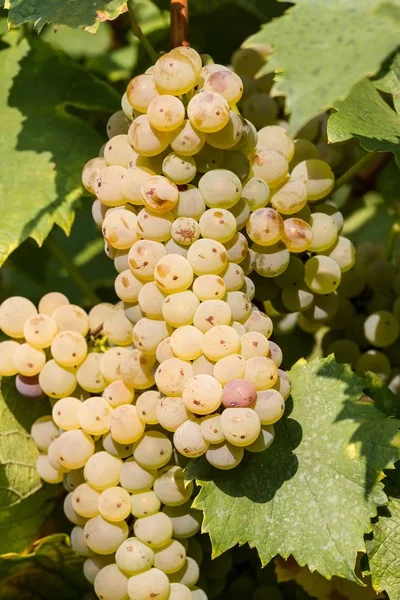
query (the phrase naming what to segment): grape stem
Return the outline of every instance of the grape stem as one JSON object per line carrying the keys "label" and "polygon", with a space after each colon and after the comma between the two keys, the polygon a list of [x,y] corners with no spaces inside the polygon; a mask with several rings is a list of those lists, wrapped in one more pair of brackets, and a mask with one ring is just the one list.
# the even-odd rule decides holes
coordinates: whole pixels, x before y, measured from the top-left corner
{"label": "grape stem", "polygon": [[133,9],[133,0],[128,0],[128,11],[131,23],[132,31],[134,35],[140,42],[143,46],[153,63],[159,58],[159,55],[156,50],[155,50],[146,36],[143,32],[136,17],[135,13]]}
{"label": "grape stem", "polygon": [[46,244],[51,256],[63,267],[64,267],[71,279],[81,291],[85,298],[87,298],[91,303],[96,304],[100,302],[100,299],[87,282],[74,262],[65,252],[55,239],[53,235],[50,235],[47,239]]}
{"label": "grape stem", "polygon": [[368,152],[359,159],[359,160],[346,171],[337,179],[334,189],[335,190],[352,179],[356,176],[358,172],[371,162],[376,159],[376,153],[372,152]]}
{"label": "grape stem", "polygon": [[170,15],[171,19],[170,28],[170,48],[172,49],[179,46],[190,46],[189,40],[188,13],[188,0],[170,0]]}
{"label": "grape stem", "polygon": [[395,245],[396,240],[400,233],[400,222],[395,222],[392,226],[388,236],[386,251],[386,255],[389,260],[391,260],[393,253]]}

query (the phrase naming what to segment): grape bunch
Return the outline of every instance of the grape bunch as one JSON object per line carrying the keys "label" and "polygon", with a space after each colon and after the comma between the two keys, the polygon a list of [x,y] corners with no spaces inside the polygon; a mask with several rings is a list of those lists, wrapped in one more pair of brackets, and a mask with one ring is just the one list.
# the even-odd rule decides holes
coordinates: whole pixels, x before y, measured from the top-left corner
{"label": "grape bunch", "polygon": [[396,257],[388,258],[384,247],[377,243],[369,241],[360,244],[357,248],[357,256],[355,266],[349,272],[345,273],[338,291],[339,307],[337,314],[324,323],[329,327],[322,340],[322,347],[326,354],[335,354],[336,361],[351,364],[357,373],[363,376],[369,370],[385,380],[395,394],[400,395],[400,263]]}

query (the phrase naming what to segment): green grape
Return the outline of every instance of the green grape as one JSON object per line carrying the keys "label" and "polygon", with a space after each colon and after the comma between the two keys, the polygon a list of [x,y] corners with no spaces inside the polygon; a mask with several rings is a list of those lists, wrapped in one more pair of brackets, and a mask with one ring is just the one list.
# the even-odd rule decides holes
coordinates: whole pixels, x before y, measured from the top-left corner
{"label": "green grape", "polygon": [[306,187],[308,201],[316,201],[323,198],[329,194],[334,185],[334,175],[329,165],[322,160],[316,159],[308,159],[298,164],[291,172],[291,179],[296,180],[300,180],[304,182]]}
{"label": "green grape", "polygon": [[123,463],[120,474],[120,485],[125,489],[131,493],[143,491],[151,488],[157,475],[157,469],[146,469],[140,466],[133,458],[129,458]]}
{"label": "green grape", "polygon": [[319,213],[324,213],[330,216],[335,222],[337,226],[339,232],[341,232],[343,228],[344,220],[342,213],[338,210],[336,206],[327,202],[328,203],[319,204],[317,208]]}
{"label": "green grape", "polygon": [[290,171],[292,171],[299,163],[309,159],[319,159],[319,154],[318,149],[310,140],[304,139],[299,138],[294,140],[294,154],[290,162]]}
{"label": "green grape", "polygon": [[163,507],[163,511],[171,520],[173,528],[173,537],[179,539],[189,538],[195,535],[200,529],[202,521],[202,515],[201,511],[191,508],[191,500],[187,503],[176,507],[167,506]]}
{"label": "green grape", "polygon": [[203,175],[199,182],[199,190],[207,206],[211,208],[230,208],[238,202],[240,198],[242,190],[242,186],[238,177],[232,172],[225,169],[214,169]]}
{"label": "green grape", "polygon": [[179,96],[188,92],[194,86],[196,79],[196,69],[192,61],[181,52],[172,50],[159,58],[156,62],[152,73],[158,91],[163,94],[171,94]]}
{"label": "green grape", "polygon": [[366,372],[370,371],[374,373],[384,380],[385,380],[389,377],[391,370],[391,366],[389,361],[385,354],[377,350],[369,350],[362,354],[358,360],[356,364],[356,372],[360,375],[364,376]]}
{"label": "green grape", "polygon": [[133,517],[139,518],[154,514],[160,511],[161,505],[160,501],[154,491],[150,490],[146,490],[148,491],[139,492],[132,494],[130,498],[131,502],[131,510]]}
{"label": "green grape", "polygon": [[323,295],[317,295],[314,297],[314,301],[313,305],[304,311],[303,313],[306,318],[312,321],[322,322],[327,320],[335,316],[338,306],[338,296],[334,293]]}
{"label": "green grape", "polygon": [[368,267],[374,262],[385,258],[385,249],[382,245],[377,242],[371,241],[367,241],[362,243],[357,246],[357,264],[361,266],[362,265]]}
{"label": "green grape", "polygon": [[339,236],[335,244],[323,252],[324,255],[328,256],[337,262],[342,272],[343,273],[349,271],[353,266],[355,262],[356,252],[355,248],[351,241],[347,238]]}
{"label": "green grape", "polygon": [[134,524],[134,533],[137,538],[144,543],[152,548],[159,548],[164,546],[171,540],[173,532],[173,527],[171,519],[163,512],[157,512],[159,513],[137,519]]}
{"label": "green grape", "polygon": [[285,271],[280,275],[278,275],[275,279],[276,284],[281,288],[291,288],[298,287],[302,284],[304,277],[305,270],[303,262],[299,258],[295,256],[290,256],[289,264]]}
{"label": "green grape", "polygon": [[236,174],[242,183],[245,183],[248,178],[250,171],[250,164],[249,160],[247,156],[243,151],[239,150],[231,150],[228,152],[224,152],[223,159],[221,164],[221,168],[232,172]]}
{"label": "green grape", "polygon": [[268,93],[260,92],[255,92],[244,99],[242,105],[242,113],[245,118],[252,122],[257,129],[258,130],[268,125],[274,124],[276,120],[278,112],[278,107],[275,101],[270,97]]}
{"label": "green grape", "polygon": [[386,259],[375,260],[371,265],[369,265],[367,273],[367,284],[372,290],[380,292],[388,292],[392,289],[394,280],[396,273],[394,266]]}
{"label": "green grape", "polygon": [[115,561],[121,571],[128,575],[133,575],[141,572],[146,571],[152,567],[154,563],[154,554],[153,550],[134,537],[131,537],[122,542],[115,555]]}
{"label": "green grape", "polygon": [[133,450],[133,457],[138,464],[144,469],[149,470],[159,469],[167,464],[171,458],[172,454],[172,444],[166,435],[158,431],[153,431],[147,430],[135,444]]}
{"label": "green grape", "polygon": [[189,587],[190,588],[196,584],[199,578],[200,574],[199,567],[195,560],[191,557],[187,556],[185,560],[184,566],[178,571],[169,575],[169,579],[171,583],[180,583]]}
{"label": "green grape", "polygon": [[111,115],[107,122],[106,129],[108,137],[112,138],[117,135],[122,134],[126,134],[129,126],[130,122],[126,117],[123,111],[121,110]]}
{"label": "green grape", "polygon": [[399,322],[391,312],[382,310],[370,314],[366,319],[364,323],[364,331],[366,339],[375,346],[380,347],[385,347],[389,346],[395,342],[399,336],[400,330],[400,326]]}
{"label": "green grape", "polygon": [[350,364],[354,367],[357,363],[361,355],[358,345],[352,340],[344,339],[338,339],[331,343],[325,352],[328,354],[334,354],[335,358],[337,362],[342,363]]}
{"label": "green grape", "polygon": [[349,323],[345,326],[345,334],[347,338],[351,339],[356,342],[359,347],[364,348],[370,345],[366,338],[364,331],[364,327],[366,316],[362,314],[355,314]]}
{"label": "green grape", "polygon": [[[197,171],[196,163],[193,157],[181,155],[172,152],[166,156],[162,164],[162,170],[164,175],[176,184],[180,185],[189,183],[195,176]],[[176,199],[171,207],[166,208],[167,211],[178,202],[179,192]],[[154,210],[150,205],[146,205],[151,209]],[[164,193],[161,197],[162,198],[166,197]]]}
{"label": "green grape", "polygon": [[258,135],[258,146],[263,147],[274,147],[285,155],[290,162],[293,157],[294,151],[295,149],[293,139],[288,134],[285,128],[280,126],[268,126],[259,130]]}
{"label": "green grape", "polygon": [[200,173],[205,173],[209,171],[214,169],[218,169],[221,165],[224,157],[224,153],[222,149],[215,148],[206,143],[202,147],[196,155],[196,160],[197,168]]}
{"label": "green grape", "polygon": [[358,262],[353,268],[346,272],[342,274],[340,286],[338,290],[339,294],[348,298],[353,298],[360,295],[364,289],[366,283],[366,279],[365,270],[359,266]]}
{"label": "green grape", "polygon": [[261,246],[257,244],[252,244],[252,249],[255,254],[255,261],[254,268],[257,273],[265,277],[276,277],[285,271],[289,264],[290,258],[290,254],[285,245],[282,241],[280,241],[270,246]]}
{"label": "green grape", "polygon": [[300,180],[287,180],[285,179],[277,189],[273,193],[271,199],[271,203],[277,211],[284,215],[292,215],[296,214],[306,206],[307,202],[307,193],[305,184]]}
{"label": "green grape", "polygon": [[[229,149],[231,148],[240,141],[243,131],[243,119],[238,114],[231,110],[230,111],[229,120],[225,126],[220,130],[216,132],[206,134],[206,140],[209,145],[216,148],[225,149]],[[232,74],[229,70],[225,72]]]}
{"label": "green grape", "polygon": [[338,229],[334,220],[329,215],[322,213],[316,212],[311,214],[310,224],[312,232],[312,241],[308,248],[309,251],[318,253],[328,249],[334,244],[335,244],[338,238]]}
{"label": "green grape", "polygon": [[265,63],[265,59],[263,55],[255,49],[251,48],[243,48],[241,47],[233,53],[231,60],[234,71],[241,77],[245,75],[253,78]]}
{"label": "green grape", "polygon": [[[152,157],[161,154],[168,146],[173,133],[159,130],[151,126],[148,116],[144,114],[136,118],[129,127],[128,134],[129,141],[134,151],[138,153],[142,157]],[[103,175],[106,170],[115,168],[117,167],[107,167],[100,173],[100,178],[103,179]],[[100,196],[96,187],[96,194],[104,203],[102,191]],[[118,198],[117,196],[112,205],[116,205]],[[108,201],[108,194],[105,199]],[[140,166],[138,163],[136,166]],[[153,169],[156,171],[159,169]],[[125,174],[121,172],[121,175]]]}
{"label": "green grape", "polygon": [[253,211],[264,207],[268,204],[270,193],[269,187],[263,180],[256,177],[251,177],[244,186],[242,192],[242,196],[246,201],[249,207],[250,211]]}
{"label": "green grape", "polygon": [[350,324],[354,316],[354,308],[352,303],[347,298],[340,296],[340,286],[338,292],[338,301],[337,310],[334,316],[329,319],[327,323],[331,329],[337,330],[342,329]]}
{"label": "green grape", "polygon": [[310,289],[312,291],[318,294],[328,294],[336,290],[340,283],[341,279],[341,272],[337,263],[332,259],[322,255],[311,257],[305,264],[305,282]]}
{"label": "green grape", "polygon": [[193,594],[191,590],[186,586],[180,583],[170,583],[170,591],[169,600],[193,600]]}

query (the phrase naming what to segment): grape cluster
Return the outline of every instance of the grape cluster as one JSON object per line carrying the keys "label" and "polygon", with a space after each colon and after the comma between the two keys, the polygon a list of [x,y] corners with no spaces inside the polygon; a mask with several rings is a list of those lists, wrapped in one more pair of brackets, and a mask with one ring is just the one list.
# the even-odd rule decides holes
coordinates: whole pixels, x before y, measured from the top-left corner
{"label": "grape cluster", "polygon": [[387,382],[392,391],[398,395],[400,390],[400,263],[396,258],[388,259],[384,246],[368,240],[357,247],[357,256],[355,266],[349,272],[345,273],[338,291],[339,304],[338,313],[325,323],[330,329],[326,332],[322,341],[322,347],[327,354],[333,353],[337,361],[351,364],[360,375],[365,375],[366,371],[371,371]]}

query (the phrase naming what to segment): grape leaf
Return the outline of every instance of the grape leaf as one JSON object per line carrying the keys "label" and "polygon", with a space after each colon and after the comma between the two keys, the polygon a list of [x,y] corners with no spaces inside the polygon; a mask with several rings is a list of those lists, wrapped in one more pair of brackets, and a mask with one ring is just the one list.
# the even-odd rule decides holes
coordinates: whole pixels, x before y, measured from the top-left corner
{"label": "grape leaf", "polygon": [[400,499],[396,498],[391,498],[388,507],[388,515],[380,516],[373,528],[373,538],[367,542],[367,551],[369,559],[369,566],[372,577],[373,588],[379,592],[385,590],[391,600],[397,600],[400,596],[400,579],[399,575],[400,565]]}
{"label": "grape leaf", "polygon": [[392,225],[396,222],[396,214],[390,209],[386,200],[381,194],[374,191],[369,191],[362,199],[351,213],[347,215],[343,229],[343,233],[353,241],[357,245],[363,242],[373,239],[378,243],[385,245]]}
{"label": "grape leaf", "polygon": [[93,33],[97,30],[99,23],[117,18],[120,14],[127,11],[127,0],[80,0],[77,2],[74,0],[52,0],[51,2],[40,0],[5,0],[5,8],[9,10],[9,14],[8,18],[10,27],[16,27],[24,23],[33,21],[36,29],[40,32],[46,24],[51,23],[55,26],[64,25],[75,28],[79,27],[84,28]]}
{"label": "grape leaf", "polygon": [[74,218],[74,203],[82,194],[80,172],[83,164],[90,158],[97,155],[103,140],[90,123],[69,113],[67,108],[74,107],[87,111],[111,111],[118,108],[118,95],[107,85],[86,71],[63,53],[53,49],[37,38],[4,48],[0,53],[0,63],[2,67],[2,86],[0,92],[0,129],[2,133],[0,141],[0,209],[3,224],[0,228],[0,266],[21,242],[30,236],[41,246],[54,224],[59,225],[68,235]]}
{"label": "grape leaf", "polygon": [[298,563],[329,578],[334,575],[358,582],[354,569],[357,553],[365,550],[364,534],[371,530],[370,518],[377,514],[377,507],[387,501],[381,481],[384,468],[391,468],[400,455],[398,433],[399,421],[387,418],[373,404],[359,401],[366,383],[346,366],[336,364],[332,357],[303,364],[297,363],[290,372],[293,403],[289,400],[287,414],[275,427],[276,435],[273,445],[261,455],[247,453],[241,464],[231,472],[219,471],[209,466],[204,459],[193,461],[187,466],[187,478],[198,480],[201,490],[193,505],[204,511],[203,530],[211,535],[214,557],[238,543],[248,543],[257,550],[264,565],[277,555],[293,556]]}
{"label": "grape leaf", "polygon": [[400,116],[388,106],[370,81],[366,79],[355,86],[345,101],[333,105],[338,111],[329,117],[327,130],[329,142],[341,142],[354,137],[358,138],[362,147],[367,151],[386,152],[393,152],[397,162],[400,166]]}
{"label": "grape leaf", "polygon": [[384,92],[392,94],[394,106],[398,114],[400,111],[400,52],[393,55],[388,62],[389,64],[383,66],[382,72],[377,75],[372,81],[376,88]]}
{"label": "grape leaf", "polygon": [[400,22],[374,11],[379,7],[383,0],[365,0],[361,2],[314,0],[297,0],[296,5],[287,11],[284,16],[264,25],[260,32],[250,37],[245,44],[250,46],[255,43],[271,43],[275,50],[262,72],[279,71],[272,93],[287,96],[287,109],[291,114],[289,123],[291,132],[298,130],[313,117],[346,97],[354,85],[368,75],[375,73],[379,68],[382,62],[399,45]]}
{"label": "grape leaf", "polygon": [[0,600],[74,600],[79,599],[84,600],[84,594],[90,590],[90,584],[83,578],[82,567],[83,559],[71,549],[68,538],[62,533],[44,538],[37,543],[33,553],[26,555],[9,554],[0,556],[0,576],[1,580],[0,593]]}
{"label": "grape leaf", "polygon": [[48,399],[32,401],[22,397],[16,390],[13,378],[3,378],[0,382],[0,540],[0,553],[14,551],[21,551],[35,538],[43,522],[53,508],[55,498],[58,494],[58,486],[43,486],[39,476],[36,471],[35,464],[38,453],[35,445],[29,434],[33,421],[50,411]]}

